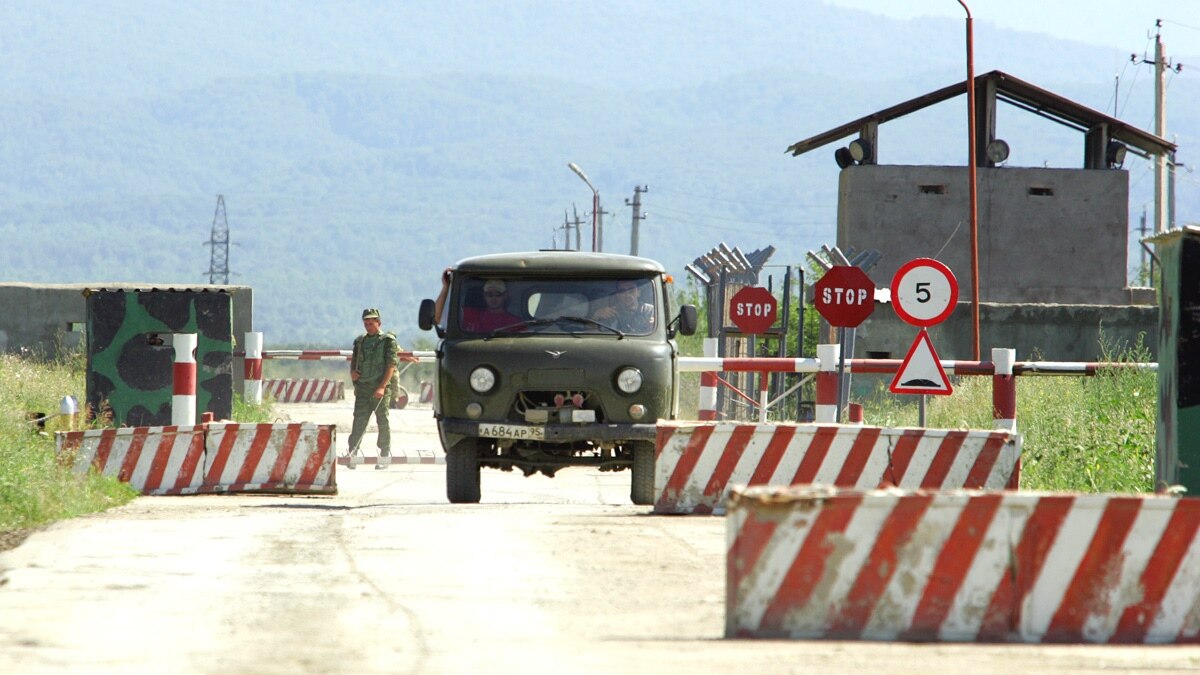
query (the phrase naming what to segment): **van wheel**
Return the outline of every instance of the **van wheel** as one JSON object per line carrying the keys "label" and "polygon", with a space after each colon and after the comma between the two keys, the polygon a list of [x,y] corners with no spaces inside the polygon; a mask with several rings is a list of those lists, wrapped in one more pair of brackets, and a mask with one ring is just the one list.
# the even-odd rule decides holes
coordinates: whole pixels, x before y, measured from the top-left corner
{"label": "van wheel", "polygon": [[460,441],[452,447],[446,450],[446,485],[447,497],[450,503],[478,503],[481,497],[479,455],[479,440],[469,438]]}
{"label": "van wheel", "polygon": [[631,502],[637,505],[648,505],[653,504],[654,498],[655,449],[654,443],[644,442],[634,442],[633,447],[633,460],[631,484]]}

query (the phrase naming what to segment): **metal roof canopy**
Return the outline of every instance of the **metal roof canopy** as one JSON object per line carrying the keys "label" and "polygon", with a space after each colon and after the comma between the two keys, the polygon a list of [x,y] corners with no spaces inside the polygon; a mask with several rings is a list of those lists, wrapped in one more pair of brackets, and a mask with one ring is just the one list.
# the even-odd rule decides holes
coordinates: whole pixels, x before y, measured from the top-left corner
{"label": "metal roof canopy", "polygon": [[[1117,140],[1143,157],[1165,154],[1173,158],[1177,146],[1155,135],[998,70],[975,77],[977,147],[984,149],[995,137],[996,111],[995,104],[997,99],[1085,133],[1085,168],[1106,168],[1105,156],[1109,140]],[[792,144],[786,151],[796,156],[855,134],[868,141],[872,153],[863,163],[875,163],[875,151],[878,125],[966,93],[968,84],[966,80],[895,105]],[[996,166],[982,150],[977,155],[977,166]]]}

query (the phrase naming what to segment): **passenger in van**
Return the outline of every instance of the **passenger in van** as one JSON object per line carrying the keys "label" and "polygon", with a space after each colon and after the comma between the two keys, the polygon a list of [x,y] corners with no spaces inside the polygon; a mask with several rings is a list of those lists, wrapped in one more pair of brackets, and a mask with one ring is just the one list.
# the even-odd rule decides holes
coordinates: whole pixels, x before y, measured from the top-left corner
{"label": "passenger in van", "polygon": [[595,311],[591,318],[606,324],[624,332],[641,333],[650,331],[654,327],[655,309],[653,304],[641,302],[640,286],[637,280],[617,280],[616,289],[609,302]]}
{"label": "passenger in van", "polygon": [[462,326],[464,330],[472,332],[489,333],[494,330],[519,323],[521,319],[507,311],[507,289],[504,281],[497,279],[490,279],[483,284],[484,308],[472,307],[462,307]]}

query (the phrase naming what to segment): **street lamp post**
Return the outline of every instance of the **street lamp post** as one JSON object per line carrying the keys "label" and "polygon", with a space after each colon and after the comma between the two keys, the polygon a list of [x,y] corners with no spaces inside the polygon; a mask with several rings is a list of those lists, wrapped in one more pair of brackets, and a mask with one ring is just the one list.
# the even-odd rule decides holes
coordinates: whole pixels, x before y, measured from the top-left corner
{"label": "street lamp post", "polygon": [[967,88],[969,149],[968,158],[969,198],[969,209],[971,252],[973,347],[973,360],[980,360],[980,325],[978,255],[977,179],[976,158],[977,153],[974,70],[973,57],[973,33],[971,11],[963,0],[957,0],[966,12]]}
{"label": "street lamp post", "polygon": [[592,231],[592,252],[598,251],[598,239],[597,220],[600,208],[599,193],[579,166],[572,162],[567,165],[574,173],[582,179],[593,192]]}

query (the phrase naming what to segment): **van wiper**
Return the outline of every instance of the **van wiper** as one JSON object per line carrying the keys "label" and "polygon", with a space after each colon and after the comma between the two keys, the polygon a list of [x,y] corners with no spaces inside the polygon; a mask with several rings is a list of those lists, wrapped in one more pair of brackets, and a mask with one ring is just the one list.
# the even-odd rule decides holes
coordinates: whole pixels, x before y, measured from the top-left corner
{"label": "van wiper", "polygon": [[582,323],[610,331],[622,339],[626,336],[623,332],[616,328],[589,318],[577,316],[561,316],[557,319]]}
{"label": "van wiper", "polygon": [[499,327],[491,331],[484,339],[488,340],[502,333],[523,329],[528,327],[532,327],[555,324],[555,319],[543,319],[530,319]]}
{"label": "van wiper", "polygon": [[[617,335],[621,340],[626,336],[623,332],[613,327],[586,317],[574,316],[559,316],[552,318],[535,318],[500,327],[494,330],[484,339],[488,340],[501,334],[526,328],[550,325],[565,322],[581,323],[603,329]],[[577,333],[569,333],[577,337]]]}

